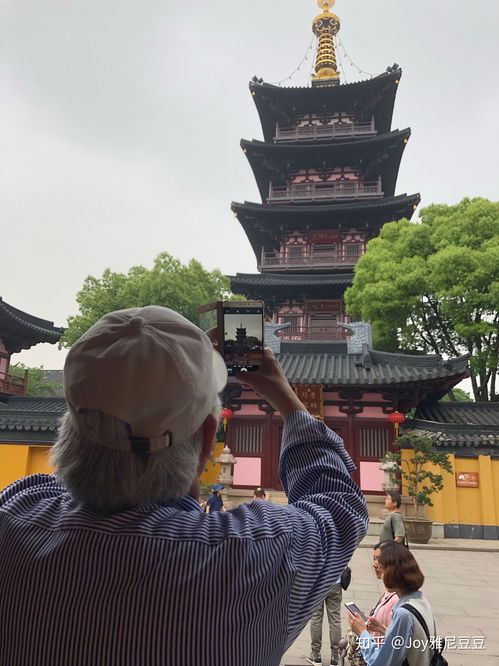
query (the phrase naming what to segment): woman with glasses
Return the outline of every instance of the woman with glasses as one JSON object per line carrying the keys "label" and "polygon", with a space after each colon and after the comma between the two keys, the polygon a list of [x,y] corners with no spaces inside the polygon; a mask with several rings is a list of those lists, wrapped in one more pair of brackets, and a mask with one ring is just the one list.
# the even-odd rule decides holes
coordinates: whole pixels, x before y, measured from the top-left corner
{"label": "woman with glasses", "polygon": [[[359,638],[359,648],[367,666],[402,666],[405,660],[412,666],[428,666],[433,652],[433,647],[421,623],[411,611],[403,607],[406,603],[418,612],[429,630],[431,635],[435,635],[435,624],[431,606],[420,590],[424,581],[424,577],[412,553],[404,545],[390,540],[379,545],[379,557],[373,566],[379,567],[387,592],[396,594],[397,600],[393,608],[392,622],[388,627],[370,616],[366,623],[358,613],[349,617],[350,627]],[[381,632],[386,631],[383,643],[379,645],[368,629]]]}
{"label": "woman with glasses", "polygon": [[[379,645],[384,642],[384,635],[388,627],[391,623],[393,607],[398,600],[398,595],[393,591],[385,590],[370,612],[369,617],[366,623],[366,628]],[[345,636],[348,644],[347,655],[350,662],[353,666],[365,666],[365,662],[359,648],[359,638],[351,629]],[[381,552],[380,548],[381,544],[374,545],[373,560],[373,569],[375,574],[378,579],[382,579],[382,568],[379,563],[379,559]]]}

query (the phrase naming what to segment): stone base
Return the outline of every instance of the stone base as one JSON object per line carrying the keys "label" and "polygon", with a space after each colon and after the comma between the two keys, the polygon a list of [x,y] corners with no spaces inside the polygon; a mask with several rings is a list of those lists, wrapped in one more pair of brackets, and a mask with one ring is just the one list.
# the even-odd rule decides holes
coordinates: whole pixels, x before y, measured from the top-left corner
{"label": "stone base", "polygon": [[445,538],[474,539],[499,540],[499,526],[452,524],[443,525]]}

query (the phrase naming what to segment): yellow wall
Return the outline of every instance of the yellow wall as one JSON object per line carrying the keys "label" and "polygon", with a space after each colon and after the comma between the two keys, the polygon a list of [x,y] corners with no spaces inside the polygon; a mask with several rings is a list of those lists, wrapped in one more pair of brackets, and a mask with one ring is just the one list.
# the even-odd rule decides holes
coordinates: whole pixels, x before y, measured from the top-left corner
{"label": "yellow wall", "polygon": [[[466,458],[457,458],[451,453],[450,458],[454,470],[452,474],[444,472],[444,489],[439,493],[432,495],[433,507],[426,507],[426,515],[436,522],[448,524],[499,525],[499,460],[491,460],[490,456],[480,456],[476,459]],[[49,464],[48,455],[51,448],[47,446],[0,444],[0,490],[19,478],[36,473],[49,473],[53,471]],[[200,479],[207,485],[216,483],[220,470],[220,465],[213,460],[221,454],[224,444],[218,441]],[[466,472],[479,472],[479,488],[455,487],[455,472]],[[412,452],[408,450],[403,450],[403,457],[408,458]],[[406,489],[402,489],[406,495]]]}
{"label": "yellow wall", "polygon": [[49,464],[48,457],[48,453],[51,447],[32,445],[22,445],[0,444],[0,488],[4,488],[14,481],[25,476],[36,473],[50,473],[52,469]]}
{"label": "yellow wall", "polygon": [[[456,458],[454,454],[449,455],[453,469],[452,475],[430,465],[436,473],[442,473],[444,477],[444,490],[431,496],[434,507],[426,507],[425,512],[426,516],[436,522],[447,524],[485,525],[490,526],[499,525],[499,460],[491,460],[490,456],[478,456],[478,458]],[[455,472],[477,472],[479,476],[479,488],[456,487]],[[403,459],[409,459],[412,453],[409,449],[403,449]],[[407,494],[406,487],[402,491]]]}
{"label": "yellow wall", "polygon": [[[28,475],[38,473],[50,473],[54,470],[50,467],[48,455],[51,447],[32,445],[22,445],[0,444],[0,489],[2,489],[14,481]],[[220,464],[213,462],[220,455],[224,446],[222,442],[216,442],[212,455],[206,466],[205,470],[201,477],[202,482],[208,485],[216,483],[220,470]]]}
{"label": "yellow wall", "polygon": [[225,446],[223,442],[216,442],[211,456],[209,460],[201,477],[201,482],[207,485],[211,485],[217,483],[217,478],[220,473],[220,464],[213,461],[220,456],[224,447]]}

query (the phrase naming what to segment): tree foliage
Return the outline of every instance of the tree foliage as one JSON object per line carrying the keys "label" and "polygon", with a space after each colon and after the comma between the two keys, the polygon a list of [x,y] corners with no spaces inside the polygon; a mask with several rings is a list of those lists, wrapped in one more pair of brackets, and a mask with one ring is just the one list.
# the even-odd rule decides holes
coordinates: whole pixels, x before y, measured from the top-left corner
{"label": "tree foliage", "polygon": [[85,279],[82,289],[77,293],[76,299],[79,306],[79,314],[68,317],[68,326],[62,339],[64,345],[70,346],[91,326],[103,315],[115,310],[152,305],[166,306],[178,312],[194,323],[198,323],[197,306],[216,300],[227,300],[234,297],[231,291],[229,279],[218,270],[208,271],[197,261],[193,259],[185,265],[167,253],[161,253],[155,260],[151,270],[141,266],[132,267],[127,273],[116,273],[106,269],[100,278],[89,276]]}
{"label": "tree foliage", "polygon": [[[435,468],[446,471],[452,475],[453,470],[451,461],[448,453],[433,448],[432,440],[428,437],[411,433],[400,435],[396,443],[399,448],[398,452],[388,452],[381,462],[389,462],[393,463],[390,473],[391,478],[395,481],[399,473],[407,487],[407,493],[412,498],[416,517],[422,517],[422,510],[424,505],[433,506],[431,495],[442,490],[444,486],[444,477]],[[407,459],[402,456],[402,449],[411,449],[411,457]]]}
{"label": "tree foliage", "polygon": [[449,391],[446,395],[442,397],[440,401],[449,402],[447,401],[458,402],[470,402],[473,400],[468,392],[458,387],[455,387]]}
{"label": "tree foliage", "polygon": [[27,395],[34,397],[50,397],[62,395],[62,384],[47,380],[44,375],[44,371],[43,367],[29,367],[20,362],[9,366],[8,374],[23,378],[27,369],[28,373]]}
{"label": "tree foliage", "polygon": [[470,353],[471,377],[474,396],[477,401],[497,400],[496,385],[499,346],[498,325],[499,281],[499,203],[478,198],[466,199],[455,205],[432,205],[422,210],[420,224],[404,219],[384,225],[379,236],[369,242],[366,254],[358,262],[352,287],[345,294],[347,310],[353,317],[372,322],[375,346],[386,351],[407,350],[453,356]]}

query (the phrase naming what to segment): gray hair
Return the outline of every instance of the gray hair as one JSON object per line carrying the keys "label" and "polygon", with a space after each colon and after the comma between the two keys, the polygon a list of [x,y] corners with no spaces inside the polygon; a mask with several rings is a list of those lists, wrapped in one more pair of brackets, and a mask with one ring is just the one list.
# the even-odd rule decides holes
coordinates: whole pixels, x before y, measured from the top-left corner
{"label": "gray hair", "polygon": [[[111,513],[152,503],[164,503],[186,494],[197,474],[203,437],[202,428],[182,442],[175,443],[172,447],[156,453],[141,454],[113,449],[82,437],[75,429],[67,412],[61,419],[57,437],[50,454],[51,463],[56,469],[56,475],[77,501],[100,513]],[[121,439],[127,436],[127,426],[123,421],[94,410],[87,410],[85,418],[91,431],[97,433],[100,442],[111,441],[117,437]],[[211,413],[219,420],[220,403],[218,397]]]}

